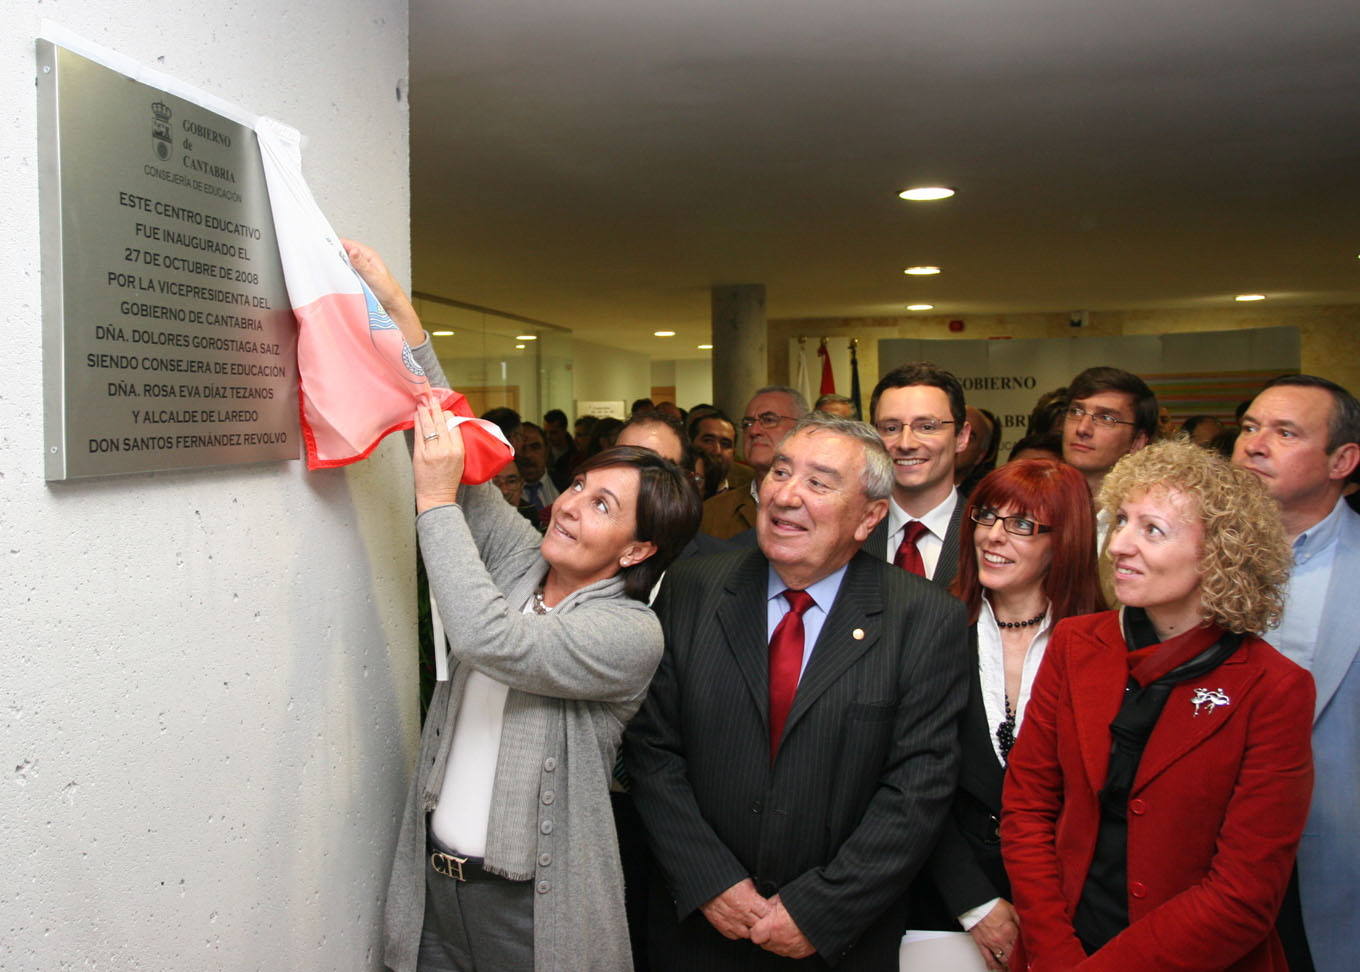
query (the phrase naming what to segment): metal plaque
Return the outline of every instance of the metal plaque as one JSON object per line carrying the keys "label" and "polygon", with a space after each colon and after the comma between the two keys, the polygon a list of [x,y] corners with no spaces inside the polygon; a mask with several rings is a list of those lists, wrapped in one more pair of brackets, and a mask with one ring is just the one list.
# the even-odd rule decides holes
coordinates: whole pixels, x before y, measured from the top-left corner
{"label": "metal plaque", "polygon": [[296,327],[286,293],[257,138],[251,129],[41,39],[38,43],[40,186],[42,228],[45,468],[47,480],[299,458]]}

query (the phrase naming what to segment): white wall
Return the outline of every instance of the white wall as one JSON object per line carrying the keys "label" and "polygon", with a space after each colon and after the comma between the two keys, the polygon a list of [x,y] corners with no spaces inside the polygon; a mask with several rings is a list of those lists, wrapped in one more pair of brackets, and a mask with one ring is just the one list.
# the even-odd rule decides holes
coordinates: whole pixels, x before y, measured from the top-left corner
{"label": "white wall", "polygon": [[706,358],[679,360],[675,362],[675,380],[677,404],[687,409],[697,404],[713,402],[712,362]]}
{"label": "white wall", "polygon": [[386,873],[417,729],[412,532],[404,446],[397,438],[350,470],[308,474],[299,462],[45,485],[42,476],[42,393],[34,39],[43,17],[251,110],[272,114],[306,133],[305,167],[313,189],[337,228],[377,244],[404,279],[409,272],[405,0],[350,0],[343,4],[240,0],[225,4],[100,0],[10,0],[0,41],[0,137],[3,351],[0,355],[0,557],[3,563],[0,747],[6,761],[0,795],[0,855],[6,876],[0,902],[0,967],[7,969],[376,969]]}
{"label": "white wall", "polygon": [[[573,339],[572,344],[572,360],[574,393],[577,400],[602,401],[623,401],[625,412],[635,399],[650,397],[652,371],[650,360],[647,355]],[[576,417],[571,409],[567,409],[569,416]]]}

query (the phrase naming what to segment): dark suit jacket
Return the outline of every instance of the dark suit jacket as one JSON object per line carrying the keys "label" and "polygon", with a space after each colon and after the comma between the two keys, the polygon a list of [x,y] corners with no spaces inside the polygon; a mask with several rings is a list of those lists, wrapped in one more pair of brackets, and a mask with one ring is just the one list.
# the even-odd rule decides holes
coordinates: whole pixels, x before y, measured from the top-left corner
{"label": "dark suit jacket", "polygon": [[[959,540],[960,524],[967,498],[956,493],[956,503],[947,531],[931,582],[946,589],[952,582],[957,573],[960,553]],[[887,552],[888,519],[886,515],[876,527],[864,545],[864,550],[890,563],[896,551]]]}
{"label": "dark suit jacket", "polygon": [[981,690],[977,654],[976,626],[969,627],[969,684],[967,704],[959,726],[961,756],[958,788],[937,845],[914,890],[912,920],[922,922],[914,927],[958,931],[957,916],[998,896],[1010,900],[1011,894],[1001,855],[999,827],[1004,768],[996,756]]}
{"label": "dark suit jacket", "polygon": [[696,908],[749,876],[763,895],[779,893],[791,916],[819,953],[818,961],[848,969],[896,968],[898,942],[906,925],[905,890],[930,851],[956,785],[957,721],[967,690],[963,605],[929,584],[862,552],[852,560],[799,686],[775,763],[770,764],[766,614],[768,563],[759,549],[676,563],[656,604],[666,635],[666,652],[642,709],[628,729],[626,753],[635,798],[681,923],[654,928],[654,967],[735,969],[769,966],[774,959],[748,942],[721,939]]}

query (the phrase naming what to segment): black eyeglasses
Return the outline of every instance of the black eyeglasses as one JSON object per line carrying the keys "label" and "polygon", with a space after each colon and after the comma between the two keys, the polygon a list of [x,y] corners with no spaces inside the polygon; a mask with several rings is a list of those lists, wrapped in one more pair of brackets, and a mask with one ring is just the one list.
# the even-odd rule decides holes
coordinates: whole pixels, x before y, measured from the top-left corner
{"label": "black eyeglasses", "polygon": [[1112,429],[1120,425],[1133,425],[1137,423],[1119,419],[1116,413],[1108,412],[1095,412],[1089,411],[1081,406],[1073,404],[1068,407],[1065,414],[1068,421],[1079,424],[1083,417],[1089,416],[1097,426]]}
{"label": "black eyeglasses", "polygon": [[771,412],[765,412],[755,417],[747,416],[740,419],[739,425],[743,431],[747,431],[758,422],[763,428],[770,429],[776,428],[784,422],[796,422],[797,418],[790,416],[786,416]]}
{"label": "black eyeglasses", "polygon": [[980,526],[989,527],[995,524],[998,520],[1002,522],[1005,531],[1018,536],[1030,536],[1040,533],[1051,532],[1052,527],[1045,525],[1039,524],[1032,519],[1022,515],[1013,515],[1002,517],[994,510],[986,508],[974,508],[971,513],[971,520]]}

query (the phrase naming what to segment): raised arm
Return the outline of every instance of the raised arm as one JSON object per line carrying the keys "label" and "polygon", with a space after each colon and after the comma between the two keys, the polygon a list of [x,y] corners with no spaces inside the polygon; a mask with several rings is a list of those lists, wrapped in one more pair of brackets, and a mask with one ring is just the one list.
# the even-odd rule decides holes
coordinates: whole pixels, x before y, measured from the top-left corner
{"label": "raised arm", "polygon": [[414,348],[427,342],[424,331],[413,306],[402,288],[392,275],[378,253],[363,243],[348,239],[340,240],[354,269],[369,287],[392,319],[398,326],[407,344]]}

